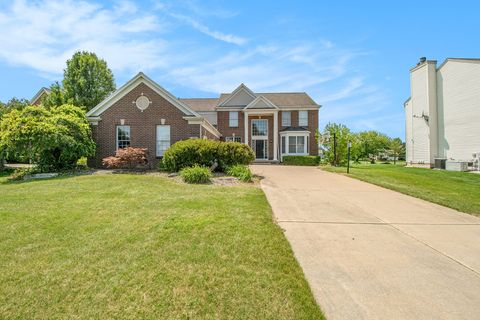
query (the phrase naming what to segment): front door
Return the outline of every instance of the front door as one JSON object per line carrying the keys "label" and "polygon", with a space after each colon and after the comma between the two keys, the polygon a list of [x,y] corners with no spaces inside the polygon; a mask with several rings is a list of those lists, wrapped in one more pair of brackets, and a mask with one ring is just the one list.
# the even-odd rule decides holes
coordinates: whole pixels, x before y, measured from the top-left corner
{"label": "front door", "polygon": [[267,140],[263,139],[256,139],[252,140],[252,149],[254,150],[256,159],[267,159]]}
{"label": "front door", "polygon": [[261,160],[268,159],[268,119],[252,119],[251,124],[252,148],[254,151],[257,159]]}

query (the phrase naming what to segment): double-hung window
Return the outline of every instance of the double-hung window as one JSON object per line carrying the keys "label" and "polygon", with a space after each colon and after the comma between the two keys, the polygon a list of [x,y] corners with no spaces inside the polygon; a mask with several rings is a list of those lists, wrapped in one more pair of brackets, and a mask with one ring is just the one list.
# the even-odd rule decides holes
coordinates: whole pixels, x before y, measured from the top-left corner
{"label": "double-hung window", "polygon": [[230,111],[229,114],[229,127],[238,127],[238,123],[239,113],[236,111]]}
{"label": "double-hung window", "polygon": [[156,132],[156,156],[158,157],[162,157],[167,149],[170,147],[170,126],[168,125],[157,125]]}
{"label": "double-hung window", "polygon": [[291,125],[291,112],[289,111],[282,111],[282,127],[290,127]]}
{"label": "double-hung window", "polygon": [[226,138],[225,136],[225,141],[228,142],[240,142],[241,144],[242,140],[240,136],[227,136]]}
{"label": "double-hung window", "polygon": [[305,127],[308,126],[308,111],[299,111],[299,126]]}
{"label": "double-hung window", "polygon": [[131,142],[130,137],[130,126],[126,125],[116,126],[116,150],[121,149],[129,147]]}

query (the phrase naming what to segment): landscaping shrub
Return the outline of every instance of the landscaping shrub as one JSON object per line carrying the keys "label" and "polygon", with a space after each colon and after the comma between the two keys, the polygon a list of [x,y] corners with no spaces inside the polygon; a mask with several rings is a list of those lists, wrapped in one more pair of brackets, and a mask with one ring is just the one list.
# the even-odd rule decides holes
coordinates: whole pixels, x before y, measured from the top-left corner
{"label": "landscaping shrub", "polygon": [[144,166],[148,164],[147,149],[141,148],[128,147],[123,149],[119,149],[116,151],[116,155],[102,159],[102,163],[109,168],[115,168],[132,169],[136,168],[140,166]]}
{"label": "landscaping shrub", "polygon": [[231,176],[238,178],[240,181],[247,182],[251,182],[252,180],[252,175],[251,171],[249,167],[244,165],[235,165],[231,167],[229,167],[226,171],[226,173]]}
{"label": "landscaping shrub", "polygon": [[320,157],[318,156],[284,156],[283,159],[283,163],[287,165],[308,166],[315,166],[319,165],[320,161]]}
{"label": "landscaping shrub", "polygon": [[198,165],[193,165],[195,166],[183,168],[180,172],[180,175],[185,182],[190,183],[200,184],[201,183],[205,183],[209,182],[212,175],[211,171],[207,167],[203,167]]}
{"label": "landscaping shrub", "polygon": [[159,164],[159,169],[163,169],[169,171],[178,171],[186,167],[190,167],[195,165],[211,167],[216,161],[218,165],[217,170],[222,171],[228,167],[238,164],[242,164],[246,165],[252,162],[255,158],[253,151],[249,146],[236,142],[224,142],[202,139],[190,139],[177,142],[170,147],[165,153],[161,164]]}
{"label": "landscaping shrub", "polygon": [[0,149],[18,158],[30,159],[45,172],[75,168],[78,158],[92,156],[95,152],[95,144],[91,137],[91,130],[83,109],[70,105],[62,105],[48,109],[37,106],[29,106],[20,111],[12,110],[1,118],[0,125]]}
{"label": "landscaping shrub", "polygon": [[255,159],[255,155],[252,149],[247,145],[242,143],[236,142],[219,142],[218,151],[218,163],[221,170],[225,170],[231,166],[240,165],[247,165],[251,163]]}

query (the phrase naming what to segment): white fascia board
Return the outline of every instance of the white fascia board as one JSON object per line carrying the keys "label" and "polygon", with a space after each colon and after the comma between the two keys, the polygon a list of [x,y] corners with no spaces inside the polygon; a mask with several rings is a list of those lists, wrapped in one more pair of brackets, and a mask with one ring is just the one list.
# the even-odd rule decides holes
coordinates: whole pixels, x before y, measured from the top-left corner
{"label": "white fascia board", "polygon": [[[261,95],[256,98],[249,104],[243,110],[250,109],[254,110],[254,108],[253,108],[259,101],[263,101],[265,103],[273,109],[279,109],[278,107],[265,97]],[[267,107],[267,109],[263,108],[263,110],[269,110]],[[262,108],[258,109],[261,110],[262,110]]]}
{"label": "white fascia board", "polygon": [[289,135],[310,134],[311,132],[307,130],[304,130],[300,131],[282,131],[278,133],[281,135],[287,135],[287,136]]}
{"label": "white fascia board", "polygon": [[198,124],[205,128],[208,131],[214,135],[218,138],[222,136],[220,132],[209,122],[203,117],[199,116],[200,117],[187,116],[182,118],[188,122],[188,124]]}
{"label": "white fascia board", "polygon": [[88,112],[86,116],[99,116],[106,110],[121,99],[133,89],[141,83],[143,83],[176,107],[181,111],[187,115],[192,116],[200,116],[199,114],[191,109],[185,104],[176,98],[169,92],[148,77],[142,72],[140,72],[134,77]]}
{"label": "white fascia board", "polygon": [[247,87],[247,86],[242,83],[230,94],[230,95],[227,99],[220,104],[219,105],[219,106],[223,106],[227,103],[236,95],[241,91],[245,91],[248,94],[254,99],[257,97],[254,92]]}

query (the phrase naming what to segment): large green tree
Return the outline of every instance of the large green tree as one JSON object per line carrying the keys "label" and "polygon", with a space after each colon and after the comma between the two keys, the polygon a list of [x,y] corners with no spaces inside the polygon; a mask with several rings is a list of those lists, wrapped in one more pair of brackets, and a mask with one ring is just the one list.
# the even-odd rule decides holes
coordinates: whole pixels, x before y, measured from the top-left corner
{"label": "large green tree", "polygon": [[14,110],[3,116],[0,122],[0,150],[5,150],[31,159],[43,170],[60,170],[74,167],[77,161],[82,157],[92,156],[95,151],[95,144],[91,137],[91,130],[83,109],[70,105],[64,105],[48,109],[40,106],[30,106],[20,110]]}
{"label": "large green tree", "polygon": [[95,53],[81,51],[74,54],[72,58],[67,61],[67,65],[64,71],[63,88],[63,93],[62,102],[68,102],[83,108],[88,111],[95,106],[115,90],[114,78],[112,72],[108,67],[106,61],[97,57]]}
{"label": "large green tree", "polygon": [[396,138],[391,140],[389,148],[390,153],[394,159],[394,164],[396,164],[396,160],[402,158],[404,158],[405,154],[405,146],[401,139],[400,138]]}
{"label": "large green tree", "polygon": [[372,163],[374,163],[377,156],[382,152],[389,149],[390,145],[390,138],[386,135],[377,131],[371,130],[369,131],[363,131],[358,133],[357,135],[359,146],[359,156],[362,158],[369,158]]}
{"label": "large green tree", "polygon": [[[326,148],[325,157],[329,163],[339,165],[345,165],[347,161],[347,152],[348,150],[347,145],[354,137],[348,127],[342,124],[332,123],[328,123],[326,126],[322,135],[324,137],[330,137],[323,139],[323,144]],[[336,141],[336,149],[334,145]]]}

